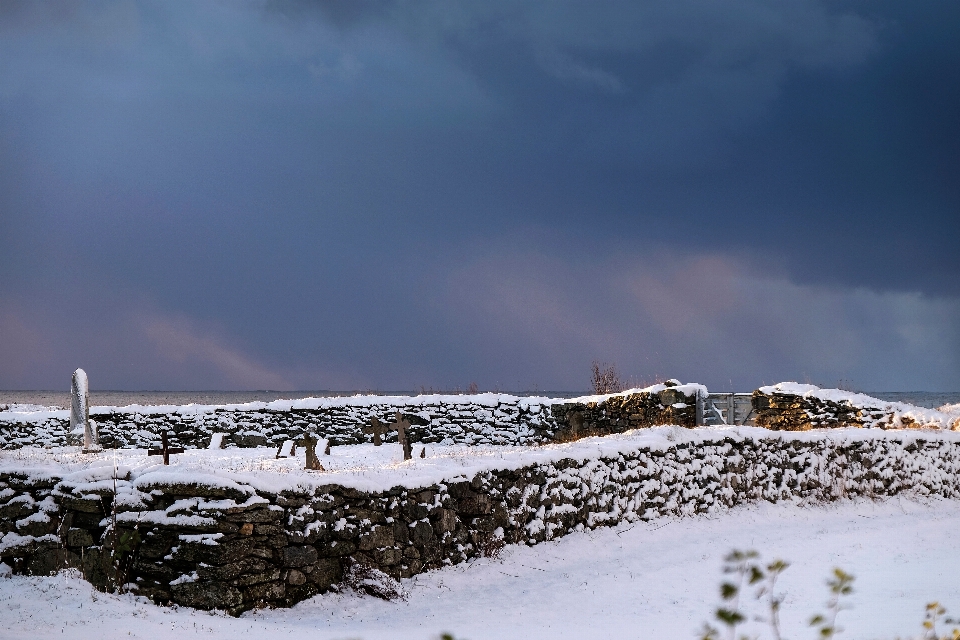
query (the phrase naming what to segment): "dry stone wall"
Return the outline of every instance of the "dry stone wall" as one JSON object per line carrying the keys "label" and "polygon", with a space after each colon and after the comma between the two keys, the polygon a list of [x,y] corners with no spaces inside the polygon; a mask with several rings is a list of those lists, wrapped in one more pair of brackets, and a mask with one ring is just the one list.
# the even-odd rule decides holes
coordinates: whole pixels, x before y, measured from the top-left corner
{"label": "dry stone wall", "polygon": [[[243,407],[176,408],[167,411],[94,408],[90,418],[96,422],[100,445],[106,448],[148,448],[160,446],[160,431],[168,431],[170,447],[207,448],[214,433],[222,433],[225,447],[280,446],[286,439],[299,439],[306,433],[317,433],[335,445],[372,442],[373,434],[363,432],[374,417],[389,425],[399,410],[410,424],[411,442],[456,444],[533,445],[578,436],[577,432],[618,433],[634,428],[664,424],[695,425],[696,388],[705,389],[693,384],[670,389],[661,385],[662,389],[596,397],[579,403],[547,398],[526,398],[496,394],[461,396],[394,398],[339,398],[315,408],[298,408],[295,403],[283,408]],[[70,433],[67,412],[62,416],[13,416],[0,420],[0,449],[15,449],[27,446],[57,447],[82,444],[83,433]],[[384,441],[397,442],[396,431],[384,434]]]}
{"label": "dry stone wall", "polygon": [[781,383],[773,386],[762,387],[754,392],[751,399],[756,425],[775,430],[794,431],[804,431],[820,428],[858,427],[865,428],[896,429],[925,428],[930,429],[960,429],[960,417],[935,410],[894,402],[888,402],[861,394],[794,383]]}
{"label": "dry stone wall", "polygon": [[757,428],[738,431],[670,427],[656,430],[664,438],[656,442],[604,438],[557,447],[553,459],[452,477],[432,485],[368,491],[337,485],[290,488],[274,492],[214,476],[202,478],[155,471],[136,477],[121,468],[116,478],[91,472],[55,477],[46,471],[0,470],[0,559],[20,573],[44,574],[64,566],[78,567],[90,581],[102,588],[127,587],[157,601],[237,613],[256,606],[287,606],[337,586],[349,574],[403,577],[467,560],[495,548],[499,541],[532,545],[582,529],[660,517],[710,513],[749,501],[798,499],[820,502],[855,496],[887,497],[903,493],[960,498],[960,444],[954,434],[859,432],[864,435],[774,434]]}

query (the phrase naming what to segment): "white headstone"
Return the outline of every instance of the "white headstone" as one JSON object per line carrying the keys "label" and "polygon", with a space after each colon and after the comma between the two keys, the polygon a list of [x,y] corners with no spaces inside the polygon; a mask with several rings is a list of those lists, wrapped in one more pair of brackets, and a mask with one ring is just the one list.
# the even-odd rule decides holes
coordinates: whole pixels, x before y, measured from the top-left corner
{"label": "white headstone", "polygon": [[92,428],[89,418],[89,395],[87,375],[82,369],[78,369],[73,373],[71,387],[71,399],[70,428],[71,432],[77,432],[82,428],[84,436],[83,447],[85,451],[99,448],[97,435]]}
{"label": "white headstone", "polygon": [[211,441],[207,449],[223,449],[223,441],[224,433],[214,433],[211,437]]}
{"label": "white headstone", "polygon": [[292,440],[287,440],[282,443],[276,457],[279,458],[286,458],[293,457],[295,450],[295,442]]}

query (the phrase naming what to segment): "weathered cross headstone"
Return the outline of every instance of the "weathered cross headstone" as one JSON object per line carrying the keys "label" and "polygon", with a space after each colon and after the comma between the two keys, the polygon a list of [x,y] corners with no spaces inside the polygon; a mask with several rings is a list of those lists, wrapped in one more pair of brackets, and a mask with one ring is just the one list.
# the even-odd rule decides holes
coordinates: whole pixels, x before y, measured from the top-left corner
{"label": "weathered cross headstone", "polygon": [[161,433],[161,440],[162,444],[161,448],[154,448],[148,449],[148,456],[161,455],[163,456],[163,465],[169,465],[169,455],[183,453],[184,449],[180,447],[170,447],[169,444],[167,431],[163,430]]}
{"label": "weathered cross headstone", "polygon": [[310,434],[305,434],[300,443],[305,448],[305,470],[312,470],[323,471],[324,469],[320,463],[316,453],[316,448],[318,444],[318,439]]}
{"label": "weathered cross headstone", "polygon": [[412,459],[412,449],[411,444],[407,430],[411,425],[409,421],[405,420],[401,412],[396,412],[396,421],[387,427],[391,431],[395,429],[398,431],[398,440],[403,449],[404,460],[408,460]]}
{"label": "weathered cross headstone", "polygon": [[91,423],[89,416],[89,394],[87,374],[79,368],[72,374],[71,389],[70,431],[74,432],[83,429],[83,452],[87,453],[99,451],[98,435],[95,430],[95,423]]}
{"label": "weathered cross headstone", "polygon": [[387,432],[388,427],[382,423],[376,416],[371,416],[371,426],[364,426],[362,429],[363,432],[369,434],[373,433],[373,442],[374,446],[381,446],[382,442],[382,436]]}

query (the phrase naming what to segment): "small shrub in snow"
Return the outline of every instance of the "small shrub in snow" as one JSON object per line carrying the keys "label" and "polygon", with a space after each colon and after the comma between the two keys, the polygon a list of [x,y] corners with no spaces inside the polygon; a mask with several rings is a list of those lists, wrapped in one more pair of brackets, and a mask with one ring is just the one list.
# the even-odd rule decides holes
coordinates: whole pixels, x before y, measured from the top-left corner
{"label": "small shrub in snow", "polygon": [[354,562],[345,573],[343,585],[354,590],[389,601],[406,599],[401,583],[387,574],[362,562]]}
{"label": "small shrub in snow", "polygon": [[[721,583],[720,592],[722,604],[715,612],[716,621],[725,626],[729,640],[737,640],[737,627],[750,620],[769,624],[773,640],[782,640],[779,617],[780,607],[785,595],[774,592],[779,576],[790,564],[778,559],[765,566],[761,563],[759,554],[754,550],[744,551],[734,550],[724,558],[723,573],[732,577]],[[826,605],[826,613],[814,615],[808,624],[816,630],[816,638],[830,639],[845,630],[837,624],[838,613],[849,607],[842,600],[853,592],[854,577],[839,568],[834,568],[832,577],[826,583],[829,588],[830,595]],[[960,628],[955,628],[947,635],[940,636],[936,628],[947,610],[937,602],[928,603],[922,626],[922,640],[960,640]],[[701,640],[719,640],[720,630],[707,622],[703,628]],[[753,596],[762,611],[751,616],[751,608],[745,596],[753,589]],[[960,620],[943,618],[945,624],[960,624]],[[748,635],[741,635],[740,639],[747,639]],[[753,636],[757,639],[763,636]]]}
{"label": "small shrub in snow", "polygon": [[613,393],[618,393],[623,391],[627,388],[622,381],[618,372],[615,364],[601,363],[595,360],[591,366],[591,387],[595,395],[601,395]]}
{"label": "small shrub in snow", "polygon": [[502,552],[506,544],[503,535],[502,528],[495,531],[478,537],[477,542],[477,549],[482,557],[493,558],[498,558]]}

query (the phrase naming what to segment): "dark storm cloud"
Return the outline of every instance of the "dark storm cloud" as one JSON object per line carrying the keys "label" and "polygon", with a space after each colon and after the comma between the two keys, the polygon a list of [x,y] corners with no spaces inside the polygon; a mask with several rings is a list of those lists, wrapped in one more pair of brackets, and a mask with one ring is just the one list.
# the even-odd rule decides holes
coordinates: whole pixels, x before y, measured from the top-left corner
{"label": "dark storm cloud", "polygon": [[341,2],[40,4],[21,2],[0,4],[0,387],[58,386],[66,370],[90,362],[102,387],[401,387],[462,384],[581,388],[590,359],[616,360],[627,374],[678,375],[724,386],[806,377],[830,385],[842,378],[870,388],[960,386],[960,186],[960,48],[954,37],[960,10],[952,3],[689,2],[631,3],[437,3]]}

